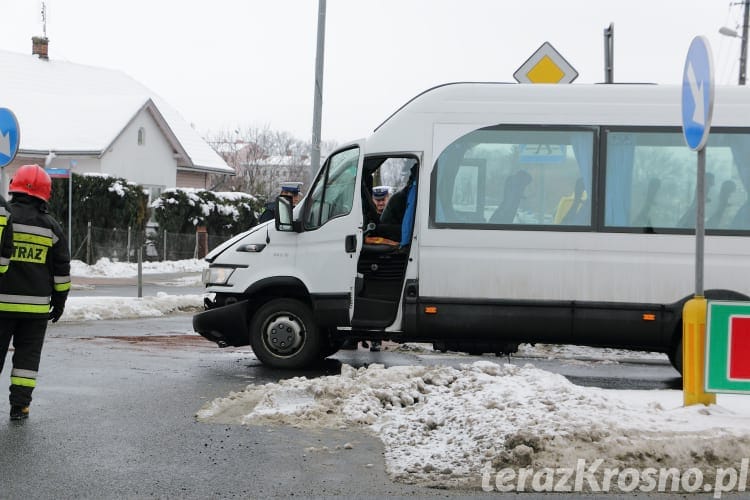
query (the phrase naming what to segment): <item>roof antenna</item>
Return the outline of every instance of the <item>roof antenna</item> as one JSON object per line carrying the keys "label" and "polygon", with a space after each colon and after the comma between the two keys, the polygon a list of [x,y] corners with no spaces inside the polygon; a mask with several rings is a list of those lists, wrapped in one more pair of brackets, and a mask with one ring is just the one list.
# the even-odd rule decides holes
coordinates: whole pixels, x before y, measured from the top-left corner
{"label": "roof antenna", "polygon": [[46,4],[43,0],[41,3],[41,17],[43,28],[43,38],[47,38],[46,24],[47,22]]}

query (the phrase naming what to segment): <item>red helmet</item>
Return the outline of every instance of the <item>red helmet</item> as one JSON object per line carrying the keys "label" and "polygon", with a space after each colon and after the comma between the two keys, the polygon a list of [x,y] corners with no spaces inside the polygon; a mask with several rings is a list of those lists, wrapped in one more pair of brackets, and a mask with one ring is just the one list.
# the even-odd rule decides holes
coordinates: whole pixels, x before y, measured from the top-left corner
{"label": "red helmet", "polygon": [[24,165],[19,168],[10,182],[8,190],[9,193],[24,193],[34,197],[39,198],[45,201],[49,201],[51,194],[51,179],[45,170],[34,164],[32,165]]}

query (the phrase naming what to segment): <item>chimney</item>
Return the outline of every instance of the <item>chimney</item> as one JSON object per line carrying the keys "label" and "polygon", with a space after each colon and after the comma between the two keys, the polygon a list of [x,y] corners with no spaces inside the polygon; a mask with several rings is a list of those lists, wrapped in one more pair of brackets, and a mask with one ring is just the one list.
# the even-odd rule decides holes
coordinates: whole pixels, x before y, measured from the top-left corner
{"label": "chimney", "polygon": [[45,35],[44,37],[34,36],[32,39],[32,55],[38,55],[40,59],[48,60],[48,50],[49,40]]}

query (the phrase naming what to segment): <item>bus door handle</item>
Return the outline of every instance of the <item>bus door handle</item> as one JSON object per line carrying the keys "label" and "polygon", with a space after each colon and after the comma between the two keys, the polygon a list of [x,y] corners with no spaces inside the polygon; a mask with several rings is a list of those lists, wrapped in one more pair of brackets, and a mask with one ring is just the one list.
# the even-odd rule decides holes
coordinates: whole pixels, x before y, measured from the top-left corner
{"label": "bus door handle", "polygon": [[357,244],[357,242],[356,235],[352,234],[353,235],[347,235],[345,239],[345,251],[348,253],[352,253],[356,252]]}

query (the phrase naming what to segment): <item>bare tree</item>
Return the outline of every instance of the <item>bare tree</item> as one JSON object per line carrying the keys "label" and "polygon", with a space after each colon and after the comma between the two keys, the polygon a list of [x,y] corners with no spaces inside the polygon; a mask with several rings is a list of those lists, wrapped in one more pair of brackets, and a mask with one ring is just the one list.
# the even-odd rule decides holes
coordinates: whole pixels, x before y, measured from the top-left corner
{"label": "bare tree", "polygon": [[[303,191],[310,185],[310,179],[306,178],[310,159],[311,143],[303,141],[284,131],[274,131],[268,125],[261,127],[238,128],[207,135],[206,140],[212,147],[231,166],[235,169],[236,175],[211,175],[211,190],[227,190],[242,191],[268,200],[277,194],[281,183],[285,181],[299,181],[304,183]],[[321,151],[327,155],[337,145],[332,140],[321,144]]]}

